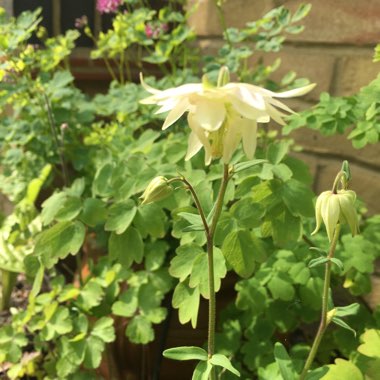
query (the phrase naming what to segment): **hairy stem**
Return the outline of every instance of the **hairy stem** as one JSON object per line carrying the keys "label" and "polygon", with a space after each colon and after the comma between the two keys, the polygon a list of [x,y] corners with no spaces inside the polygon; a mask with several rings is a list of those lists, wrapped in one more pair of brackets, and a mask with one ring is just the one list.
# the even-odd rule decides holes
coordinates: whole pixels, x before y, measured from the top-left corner
{"label": "hairy stem", "polygon": [[[208,356],[211,357],[215,351],[215,338],[216,316],[216,298],[215,289],[213,249],[214,243],[214,235],[221,212],[228,182],[230,178],[229,171],[229,166],[225,163],[224,168],[223,176],[215,206],[215,211],[212,220],[209,233],[207,236],[208,269],[209,285],[209,308],[208,331]],[[216,375],[215,368],[213,368],[210,375],[210,380],[216,380]]]}
{"label": "hairy stem", "polygon": [[[318,350],[320,343],[327,328],[330,322],[327,317],[328,315],[328,301],[330,285],[331,273],[331,259],[325,265],[325,271],[323,292],[322,299],[322,307],[320,324],[317,332],[311,349],[307,359],[304,367],[300,376],[300,380],[304,380],[314,360]],[[327,258],[330,259],[334,257],[334,255],[340,231],[340,224],[337,224],[330,247]]]}

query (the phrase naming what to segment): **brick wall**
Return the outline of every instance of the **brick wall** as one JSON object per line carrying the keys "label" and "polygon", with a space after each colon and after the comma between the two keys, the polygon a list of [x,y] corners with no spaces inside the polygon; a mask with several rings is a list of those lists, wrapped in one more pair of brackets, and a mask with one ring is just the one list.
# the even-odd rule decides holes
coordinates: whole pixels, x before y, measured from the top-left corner
{"label": "brick wall", "polygon": [[[321,92],[326,91],[336,96],[353,94],[376,77],[380,70],[380,65],[372,63],[373,47],[380,42],[380,0],[318,0],[310,1],[313,6],[309,15],[302,22],[305,26],[304,32],[298,35],[290,35],[281,53],[265,55],[264,61],[272,63],[276,57],[280,57],[283,63],[274,75],[274,79],[281,79],[289,70],[295,70],[300,77],[306,77],[317,84],[316,89],[304,99],[293,101],[292,106],[299,110],[312,105],[317,101]],[[296,132],[292,136],[305,148],[299,156],[309,163],[315,179],[314,187],[316,192],[320,192],[331,187],[331,182],[339,168],[343,159],[350,160],[353,175],[352,188],[366,201],[371,213],[380,213],[380,203],[378,199],[378,191],[380,183],[380,145],[371,145],[359,151],[354,149],[344,136],[325,137],[316,132],[304,129]],[[224,4],[224,12],[227,26],[242,27],[246,22],[255,20],[274,7],[283,5],[294,11],[300,3],[308,1],[292,0],[226,0]],[[201,46],[209,51],[217,49],[221,44],[221,28],[213,0],[203,0],[191,19],[191,25],[202,39]]]}

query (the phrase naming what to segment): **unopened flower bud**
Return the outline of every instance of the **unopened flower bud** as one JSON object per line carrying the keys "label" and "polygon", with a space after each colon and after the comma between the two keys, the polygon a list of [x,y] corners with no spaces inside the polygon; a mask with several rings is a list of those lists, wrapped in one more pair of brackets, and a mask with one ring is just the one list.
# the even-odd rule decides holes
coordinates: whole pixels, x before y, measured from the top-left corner
{"label": "unopened flower bud", "polygon": [[142,200],[142,204],[147,204],[159,201],[165,198],[170,195],[173,190],[168,181],[168,179],[162,176],[158,176],[153,179],[149,184],[140,198]]}
{"label": "unopened flower bud", "polygon": [[340,190],[336,193],[330,191],[326,191],[320,194],[316,203],[316,221],[317,225],[312,234],[315,234],[320,228],[322,221],[325,225],[329,241],[332,242],[334,231],[338,223],[348,223],[352,234],[354,237],[358,232],[358,220],[354,204],[356,199],[356,193],[350,190]]}

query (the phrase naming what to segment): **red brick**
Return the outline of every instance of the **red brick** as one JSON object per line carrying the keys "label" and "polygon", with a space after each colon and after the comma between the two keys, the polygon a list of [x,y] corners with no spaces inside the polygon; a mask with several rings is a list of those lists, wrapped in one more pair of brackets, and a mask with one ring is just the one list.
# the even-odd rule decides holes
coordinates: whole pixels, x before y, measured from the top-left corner
{"label": "red brick", "polygon": [[[247,22],[254,21],[260,18],[274,7],[273,1],[267,0],[263,1],[241,0],[226,0],[223,6],[224,15],[227,27],[243,27]],[[210,36],[221,35],[222,29],[219,17],[213,0],[188,0],[189,8],[198,2],[199,4],[197,9],[190,19],[190,24],[199,36]]]}
{"label": "red brick", "polygon": [[[312,2],[312,9],[309,15],[301,22],[305,27],[304,32],[298,35],[291,36],[290,40],[296,41],[341,44],[356,44],[360,45],[377,44],[380,40],[380,1],[376,0],[319,0]],[[299,4],[304,3],[302,0],[281,0],[276,2],[277,5],[283,5],[292,10],[296,9]]]}

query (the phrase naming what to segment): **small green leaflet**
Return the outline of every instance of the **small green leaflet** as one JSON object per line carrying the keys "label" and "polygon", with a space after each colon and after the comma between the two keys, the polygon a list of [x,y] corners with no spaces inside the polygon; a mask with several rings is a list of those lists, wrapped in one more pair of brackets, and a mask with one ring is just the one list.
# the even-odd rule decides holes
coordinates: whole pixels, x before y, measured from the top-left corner
{"label": "small green leaflet", "polygon": [[293,366],[291,359],[288,354],[285,347],[279,342],[276,342],[274,348],[274,356],[280,370],[280,372],[284,380],[296,380],[297,378],[297,374]]}
{"label": "small green leaflet", "polygon": [[163,356],[170,359],[182,361],[187,360],[196,360],[207,361],[208,357],[208,356],[207,352],[203,349],[199,347],[193,346],[184,346],[180,347],[177,347],[168,349],[163,352]]}

